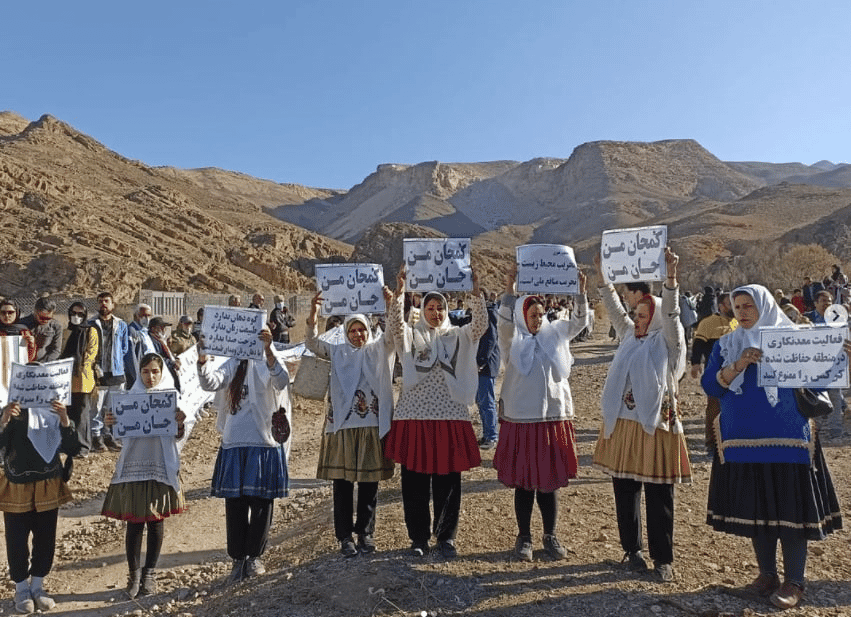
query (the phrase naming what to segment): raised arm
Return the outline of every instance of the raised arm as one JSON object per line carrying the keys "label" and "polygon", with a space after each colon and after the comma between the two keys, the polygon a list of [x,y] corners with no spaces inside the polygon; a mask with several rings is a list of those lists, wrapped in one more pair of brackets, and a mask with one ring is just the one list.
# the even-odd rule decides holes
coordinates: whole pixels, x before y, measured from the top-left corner
{"label": "raised arm", "polygon": [[305,345],[307,349],[317,356],[326,359],[330,359],[330,353],[331,351],[329,343],[318,338],[317,333],[317,319],[319,308],[323,300],[321,296],[321,291],[314,296],[311,305],[311,310],[306,322],[307,328],[306,332]]}

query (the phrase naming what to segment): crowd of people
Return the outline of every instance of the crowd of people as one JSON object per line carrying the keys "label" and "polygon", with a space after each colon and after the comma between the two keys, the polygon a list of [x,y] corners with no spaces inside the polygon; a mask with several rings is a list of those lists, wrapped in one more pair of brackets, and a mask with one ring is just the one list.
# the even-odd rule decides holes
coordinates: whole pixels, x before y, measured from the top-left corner
{"label": "crowd of people", "polygon": [[[513,491],[517,533],[513,553],[520,560],[533,561],[532,516],[536,502],[543,522],[542,548],[551,559],[565,559],[566,551],[556,535],[560,489],[579,473],[570,378],[573,364],[570,343],[587,335],[593,322],[585,274],[580,271],[578,294],[565,300],[515,292],[516,267],[508,270],[503,296],[483,293],[473,270],[471,298],[457,301],[454,311],[444,294],[407,292],[403,264],[393,290],[385,286],[386,322],[358,313],[339,320],[337,339],[317,333],[322,294],[315,295],[307,321],[306,349],[331,363],[317,477],[332,482],[334,532],[345,558],[375,552],[379,485],[400,465],[403,513],[412,555],[422,557],[435,550],[447,560],[456,557],[462,498],[462,473],[481,464],[481,450],[493,450],[498,480]],[[615,517],[627,570],[674,581],[674,487],[691,481],[691,467],[678,407],[679,383],[688,372],[707,393],[706,441],[713,454],[706,522],[718,531],[750,538],[760,573],[746,589],[782,608],[796,606],[804,593],[807,544],[842,528],[840,509],[821,447],[821,434],[834,425],[814,425],[800,413],[792,389],[758,386],[759,328],[824,322],[829,305],[848,303],[847,282],[838,265],[819,290],[808,281],[789,298],[758,285],[744,285],[728,293],[709,287],[695,296],[679,293],[677,254],[665,249],[667,276],[657,297],[647,282],[626,283],[620,294],[596,266],[597,288],[618,342],[600,399],[601,426],[592,465],[612,478]],[[295,321],[279,295],[260,335],[264,360],[231,359],[214,364],[199,343],[203,309],[172,324],[139,303],[129,324],[116,316],[113,295],[102,291],[95,316],[80,301],[70,304],[65,342],[52,300],[39,298],[32,315],[22,317],[13,301],[0,300],[0,336],[18,336],[16,358],[23,363],[73,359],[71,404],[30,410],[11,400],[3,407],[0,430],[4,474],[0,478],[0,508],[4,513],[7,553],[19,613],[54,607],[42,584],[52,565],[59,506],[72,498],[67,485],[72,459],[108,450],[121,452],[102,509],[103,515],[126,522],[127,593],[130,598],[157,592],[155,573],[164,538],[164,520],[187,509],[178,473],[186,419],[179,402],[174,412],[178,435],[116,439],[113,402],[120,393],[180,392],[180,355],[198,344],[197,376],[201,389],[213,393],[221,442],[214,468],[211,494],[225,499],[226,546],[233,563],[229,583],[262,574],[275,498],[288,496],[289,478],[283,445],[290,428],[283,413],[291,377],[273,345],[288,345]],[[834,414],[841,426],[843,392],[833,390]],[[468,410],[476,402],[483,429],[477,436]],[[644,492],[648,555],[644,551],[640,502]],[[778,540],[784,557],[782,581],[775,557]],[[263,309],[264,299],[258,292],[248,308]],[[504,370],[501,393],[495,393],[496,376]],[[140,549],[147,528],[147,549],[143,563]],[[229,306],[240,307],[239,296],[230,296]],[[401,389],[394,397],[394,380],[400,375]]]}

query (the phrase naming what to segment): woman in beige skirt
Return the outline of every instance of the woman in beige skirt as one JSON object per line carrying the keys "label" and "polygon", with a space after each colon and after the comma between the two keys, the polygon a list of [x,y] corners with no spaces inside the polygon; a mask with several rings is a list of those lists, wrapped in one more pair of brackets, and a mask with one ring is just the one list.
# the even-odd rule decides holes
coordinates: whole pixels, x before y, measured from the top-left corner
{"label": "woman in beige skirt", "polygon": [[[370,553],[375,550],[374,534],[378,481],[392,477],[394,466],[392,461],[384,457],[382,439],[389,431],[393,410],[392,377],[395,355],[392,338],[380,333],[374,337],[368,318],[362,314],[348,315],[343,325],[344,340],[336,343],[317,338],[316,317],[323,299],[319,293],[314,298],[307,324],[306,348],[318,356],[331,361],[330,389],[326,420],[320,449],[317,478],[333,481],[333,499],[335,534],[344,557],[356,557],[359,552]],[[359,483],[356,510],[354,502],[354,482]],[[357,534],[357,546],[352,535]]]}

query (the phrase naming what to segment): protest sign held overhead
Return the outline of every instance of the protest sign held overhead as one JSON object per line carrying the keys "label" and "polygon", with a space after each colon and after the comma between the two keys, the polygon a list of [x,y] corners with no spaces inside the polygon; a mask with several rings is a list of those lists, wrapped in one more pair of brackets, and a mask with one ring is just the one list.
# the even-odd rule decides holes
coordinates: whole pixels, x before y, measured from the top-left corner
{"label": "protest sign held overhead", "polygon": [[470,251],[471,243],[469,238],[446,238],[442,239],[403,239],[403,254],[406,271],[406,288],[410,291],[426,292],[431,291],[470,291],[473,287],[470,263]]}
{"label": "protest sign held overhead", "polygon": [[8,397],[8,401],[17,401],[22,408],[38,407],[49,407],[52,401],[57,400],[66,405],[71,405],[71,379],[73,364],[73,357],[37,365],[24,365],[13,363],[11,369]]}
{"label": "protest sign held overhead", "polygon": [[322,316],[362,313],[385,313],[386,309],[382,288],[384,284],[383,271],[381,264],[320,264],[315,266],[317,290],[321,293],[323,301],[319,311]]}
{"label": "protest sign held overhead", "polygon": [[176,390],[162,390],[153,392],[139,393],[117,392],[112,395],[112,412],[115,422],[113,429],[115,436],[121,438],[129,438],[159,436],[177,436],[177,426],[176,413],[178,394]]}
{"label": "protest sign held overhead", "polygon": [[578,277],[578,269],[572,248],[566,245],[548,244],[530,244],[516,247],[518,270],[516,282],[518,293],[545,293],[574,295],[579,292]]}
{"label": "protest sign held overhead", "polygon": [[264,345],[259,336],[265,323],[266,315],[262,309],[248,309],[218,306],[205,306],[202,327],[202,346],[204,353],[241,359],[263,360],[264,354]]}
{"label": "protest sign held overhead", "polygon": [[646,227],[604,231],[602,235],[601,252],[601,265],[605,281],[612,284],[645,281],[663,281],[666,277],[665,249],[667,244],[667,226],[650,226]]}
{"label": "protest sign held overhead", "polygon": [[822,326],[813,328],[760,328],[760,345],[763,355],[758,367],[758,384],[761,388],[774,386],[788,388],[806,387],[815,388],[849,388],[848,360],[843,348],[843,343],[849,336],[848,326],[839,328]]}

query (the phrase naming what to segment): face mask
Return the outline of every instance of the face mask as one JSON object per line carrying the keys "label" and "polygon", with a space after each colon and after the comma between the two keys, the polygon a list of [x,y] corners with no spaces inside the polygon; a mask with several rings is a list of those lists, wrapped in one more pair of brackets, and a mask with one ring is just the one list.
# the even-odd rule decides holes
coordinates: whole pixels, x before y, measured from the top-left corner
{"label": "face mask", "polygon": [[283,310],[284,306],[284,303],[280,302],[282,303],[276,303],[276,308],[280,310]]}
{"label": "face mask", "polygon": [[149,318],[147,317],[141,317],[140,319],[139,317],[139,322],[140,326],[144,328],[149,326]]}
{"label": "face mask", "polygon": [[70,323],[73,325],[79,325],[83,322],[83,318],[79,315],[75,315],[70,318]]}

